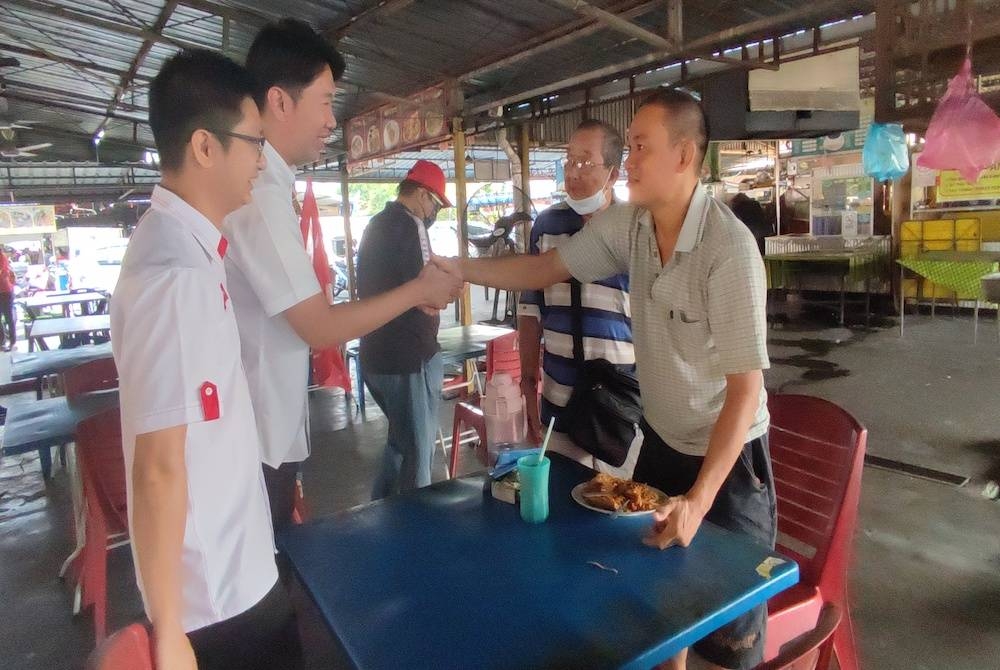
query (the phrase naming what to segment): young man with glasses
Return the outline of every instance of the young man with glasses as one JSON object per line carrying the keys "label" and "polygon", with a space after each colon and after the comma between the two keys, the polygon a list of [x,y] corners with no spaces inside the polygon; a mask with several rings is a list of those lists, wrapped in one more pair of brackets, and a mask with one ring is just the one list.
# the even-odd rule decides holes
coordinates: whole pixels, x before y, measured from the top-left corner
{"label": "young man with glasses", "polygon": [[[411,309],[361,339],[360,356],[365,383],[388,420],[388,435],[381,468],[373,488],[373,500],[430,484],[435,440],[439,426],[439,412],[443,379],[442,361],[437,336],[441,316],[434,310]],[[398,187],[398,196],[370,221],[359,248],[358,274],[359,294],[362,299],[392,290],[410,281],[430,266],[431,252],[427,231],[441,209],[452,206],[445,195],[445,176],[440,167],[426,160],[418,160]]]}
{"label": "young man with glasses", "polygon": [[[547,426],[553,416],[556,420],[549,448],[597,470],[620,476],[630,475],[638,450],[634,448],[620,467],[614,467],[597,459],[576,445],[568,438],[561,414],[568,402],[578,376],[573,347],[573,319],[570,282],[560,282],[541,290],[524,291],[521,295],[518,313],[519,346],[522,366],[521,389],[526,401],[529,441],[536,444],[541,442],[542,426]],[[613,127],[598,120],[586,120],[577,127],[570,138],[564,163],[566,200],[543,211],[533,224],[530,239],[530,254],[543,254],[558,247],[584,228],[595,215],[607,209],[614,201],[613,187],[618,178],[623,152],[623,139]],[[585,360],[604,359],[629,371],[635,371],[635,357],[632,339],[628,273],[621,273],[595,282],[582,284],[580,294],[581,321]],[[543,333],[545,342],[542,397],[539,405],[537,374]]]}
{"label": "young man with glasses", "polygon": [[162,181],[153,191],[150,208],[131,237],[111,308],[112,344],[120,381],[120,403],[130,530],[137,580],[153,630],[155,667],[173,670],[300,668],[302,659],[297,626],[286,592],[279,583],[253,410],[239,351],[240,343],[224,267],[228,243],[221,233],[224,217],[250,201],[252,182],[263,167],[261,118],[253,101],[253,79],[240,65],[209,51],[188,51],[169,59],[149,87],[149,120],[161,162]]}
{"label": "young man with glasses", "polygon": [[242,354],[255,410],[274,528],[276,532],[291,523],[297,472],[309,453],[307,391],[310,347],[323,350],[359,337],[413,307],[425,305],[442,308],[461,291],[462,283],[431,266],[390,291],[363,301],[330,305],[318,282],[304,242],[295,197],[295,166],[318,161],[336,124],[332,105],[345,65],[341,55],[306,23],[284,18],[261,29],[250,48],[245,65],[257,81],[257,100],[267,141],[262,150],[268,164],[254,185],[252,202],[228,218],[227,231],[232,243],[226,266],[242,344]]}

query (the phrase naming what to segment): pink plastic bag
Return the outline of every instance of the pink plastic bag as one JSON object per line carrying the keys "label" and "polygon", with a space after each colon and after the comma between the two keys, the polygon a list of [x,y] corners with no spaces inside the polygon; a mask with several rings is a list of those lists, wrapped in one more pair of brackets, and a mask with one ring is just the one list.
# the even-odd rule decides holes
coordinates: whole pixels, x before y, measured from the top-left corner
{"label": "pink plastic bag", "polygon": [[971,62],[967,58],[958,74],[950,80],[947,91],[937,106],[928,128],[924,150],[917,161],[920,166],[940,170],[957,170],[968,183],[975,183],[984,169],[1000,161],[1000,118],[980,97],[976,91]]}

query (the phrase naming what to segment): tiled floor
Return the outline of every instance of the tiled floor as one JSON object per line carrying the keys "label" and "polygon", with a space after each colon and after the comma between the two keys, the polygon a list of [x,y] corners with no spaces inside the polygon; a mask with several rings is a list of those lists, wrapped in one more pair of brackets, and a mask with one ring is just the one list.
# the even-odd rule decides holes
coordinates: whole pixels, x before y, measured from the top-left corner
{"label": "tiled floor", "polygon": [[[875,455],[972,478],[964,488],[941,484],[882,469],[866,468],[852,577],[853,611],[865,667],[880,670],[976,670],[1000,667],[1000,504],[978,496],[981,481],[1000,476],[1000,392],[1000,345],[987,334],[972,346],[971,318],[908,318],[905,339],[888,323],[873,329],[789,325],[771,332],[772,369],[767,374],[768,388],[821,395],[851,410],[870,430],[869,452]],[[55,576],[72,543],[68,527],[69,499],[65,472],[59,469],[48,486],[42,484],[35,455],[5,459],[0,466],[0,668],[15,670],[55,670],[80,667],[93,642],[89,617],[70,617],[71,589]],[[305,487],[315,515],[327,514],[367,500],[385,435],[385,421],[372,401],[363,419],[344,397],[321,390],[312,397],[313,453],[305,468]],[[113,550],[109,565],[111,628],[141,616],[128,548]],[[341,666],[320,622],[307,611],[303,620],[313,668]],[[476,467],[471,452],[465,451],[462,462],[465,470]],[[435,473],[444,477],[444,460],[438,451]],[[447,434],[450,424],[450,404],[441,416]],[[309,602],[298,593],[299,604],[307,608]]]}

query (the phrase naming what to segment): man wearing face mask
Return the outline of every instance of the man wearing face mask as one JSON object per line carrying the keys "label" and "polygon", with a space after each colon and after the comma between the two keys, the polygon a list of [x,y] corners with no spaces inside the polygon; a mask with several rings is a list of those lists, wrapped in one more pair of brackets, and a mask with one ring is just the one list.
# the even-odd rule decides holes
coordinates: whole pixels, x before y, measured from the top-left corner
{"label": "man wearing face mask", "polygon": [[[616,469],[573,444],[565,433],[567,427],[561,423],[561,413],[567,404],[578,377],[573,348],[571,294],[571,282],[559,282],[543,290],[526,291],[521,294],[518,323],[522,376],[521,386],[526,402],[530,442],[539,443],[543,426],[554,416],[556,420],[549,448],[597,470],[627,477],[633,467],[639,449],[633,449],[623,465]],[[612,126],[596,120],[586,120],[576,128],[569,141],[565,166],[566,201],[543,211],[534,223],[530,239],[530,253],[541,254],[554,249],[585,227],[593,215],[613,205],[613,187],[618,178],[623,151],[623,139]],[[632,340],[628,274],[620,274],[581,286],[582,330],[585,360],[605,359],[631,372],[636,368]],[[539,404],[537,376],[543,334],[545,342],[542,397]]]}
{"label": "man wearing face mask", "polygon": [[[381,468],[373,488],[373,500],[431,484],[431,467],[437,430],[443,376],[442,361],[437,338],[441,317],[434,310],[412,308],[360,339],[360,358],[365,382],[389,422],[387,442]],[[426,160],[418,160],[397,188],[397,200],[386,203],[385,208],[369,222],[359,248],[358,261],[358,294],[363,299],[389,291],[419,276],[431,259],[431,251],[427,230],[441,209],[452,206],[445,194],[445,176],[440,167]]]}

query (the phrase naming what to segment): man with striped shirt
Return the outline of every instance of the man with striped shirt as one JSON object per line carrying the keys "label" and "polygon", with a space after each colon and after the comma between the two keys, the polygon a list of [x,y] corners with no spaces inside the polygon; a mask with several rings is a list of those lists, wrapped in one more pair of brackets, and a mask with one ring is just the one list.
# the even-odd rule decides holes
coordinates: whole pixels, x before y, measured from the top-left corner
{"label": "man with striped shirt", "polygon": [[[571,288],[570,282],[560,282],[544,289],[523,292],[520,299],[518,326],[522,373],[521,384],[527,407],[529,441],[541,442],[541,429],[554,416],[556,421],[549,448],[600,471],[626,477],[631,472],[638,450],[634,450],[619,469],[610,466],[572,443],[561,420],[561,413],[567,404],[578,376],[573,347]],[[618,178],[623,151],[623,139],[612,126],[596,120],[585,120],[576,128],[569,141],[565,161],[566,201],[543,211],[534,223],[530,239],[530,253],[538,255],[556,248],[585,227],[594,215],[607,209],[613,203],[613,187]],[[581,286],[583,352],[585,360],[604,359],[629,371],[635,370],[635,356],[632,339],[628,273],[622,273]],[[543,334],[545,345],[543,361],[543,390],[540,404],[537,389],[537,374]]]}

